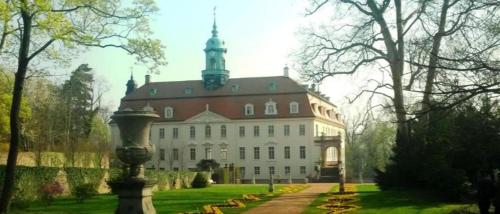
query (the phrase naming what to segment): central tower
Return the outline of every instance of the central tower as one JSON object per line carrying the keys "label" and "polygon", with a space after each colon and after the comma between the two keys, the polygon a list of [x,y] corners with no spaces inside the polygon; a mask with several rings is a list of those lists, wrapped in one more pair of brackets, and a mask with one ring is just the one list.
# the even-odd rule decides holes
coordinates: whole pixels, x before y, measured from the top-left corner
{"label": "central tower", "polygon": [[214,90],[224,86],[229,77],[229,71],[225,69],[225,54],[227,50],[224,46],[224,41],[219,38],[217,28],[215,17],[215,10],[214,12],[214,20],[212,32],[212,36],[206,43],[206,48],[204,49],[206,61],[206,66],[202,73],[202,77],[205,89],[210,90]]}

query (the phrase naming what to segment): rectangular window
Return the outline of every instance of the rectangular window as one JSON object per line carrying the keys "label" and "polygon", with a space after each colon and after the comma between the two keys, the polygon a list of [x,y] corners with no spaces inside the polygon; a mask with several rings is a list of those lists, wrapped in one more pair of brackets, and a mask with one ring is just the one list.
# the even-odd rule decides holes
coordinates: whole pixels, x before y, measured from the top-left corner
{"label": "rectangular window", "polygon": [[254,166],[254,174],[256,175],[260,175],[260,167],[256,166],[255,168]]}
{"label": "rectangular window", "polygon": [[305,124],[300,124],[299,127],[299,135],[301,136],[305,136]]}
{"label": "rectangular window", "polygon": [[221,159],[223,160],[227,160],[227,148],[221,148]]}
{"label": "rectangular window", "polygon": [[306,157],[306,150],[305,146],[300,146],[300,152],[299,150],[300,158],[301,159],[305,159]]}
{"label": "rectangular window", "polygon": [[179,160],[179,149],[175,148],[173,150],[173,155],[172,153],[173,159],[174,160]]}
{"label": "rectangular window", "polygon": [[284,159],[290,159],[290,147],[289,146],[285,146],[284,149]]}
{"label": "rectangular window", "polygon": [[209,160],[212,159],[212,148],[205,148],[205,159]]}
{"label": "rectangular window", "polygon": [[289,136],[290,134],[290,125],[284,125],[284,136]]}
{"label": "rectangular window", "polygon": [[160,139],[164,139],[165,137],[165,129],[164,128],[160,128],[159,131],[159,137]]}
{"label": "rectangular window", "polygon": [[245,147],[240,147],[239,150],[239,155],[241,160],[244,160],[245,158]]}
{"label": "rectangular window", "polygon": [[173,170],[174,171],[179,171],[179,168],[178,167],[174,167]]}
{"label": "rectangular window", "polygon": [[258,147],[254,147],[254,159],[258,160],[259,158],[260,160],[260,148]]}
{"label": "rectangular window", "polygon": [[246,169],[245,167],[240,167],[240,179],[245,177]]}
{"label": "rectangular window", "polygon": [[269,137],[273,137],[274,135],[274,126],[273,125],[269,125],[268,128],[268,135]]}
{"label": "rectangular window", "polygon": [[269,173],[270,175],[274,175],[275,173],[275,167],[273,166],[269,166]]}
{"label": "rectangular window", "polygon": [[269,159],[271,160],[275,159],[275,152],[274,147],[268,147],[268,151]]}
{"label": "rectangular window", "polygon": [[259,126],[254,126],[254,136],[257,137],[261,134],[260,133]]}
{"label": "rectangular window", "polygon": [[211,126],[207,125],[205,127],[205,136],[206,138],[210,138],[211,136]]}
{"label": "rectangular window", "polygon": [[245,127],[244,126],[240,126],[239,129],[239,135],[240,137],[244,137],[245,135]]}
{"label": "rectangular window", "polygon": [[160,160],[165,160],[165,149],[160,149]]}
{"label": "rectangular window", "polygon": [[196,137],[196,131],[194,126],[190,126],[190,138],[193,139]]}
{"label": "rectangular window", "polygon": [[300,174],[306,174],[306,167],[304,166],[300,166]]}
{"label": "rectangular window", "polygon": [[174,139],[177,139],[179,134],[178,132],[178,128],[173,128],[173,135],[172,135]]}
{"label": "rectangular window", "polygon": [[190,160],[196,160],[196,149],[194,148],[190,148]]}
{"label": "rectangular window", "polygon": [[291,173],[290,170],[290,166],[285,166],[284,170],[285,168],[285,175],[289,175]]}

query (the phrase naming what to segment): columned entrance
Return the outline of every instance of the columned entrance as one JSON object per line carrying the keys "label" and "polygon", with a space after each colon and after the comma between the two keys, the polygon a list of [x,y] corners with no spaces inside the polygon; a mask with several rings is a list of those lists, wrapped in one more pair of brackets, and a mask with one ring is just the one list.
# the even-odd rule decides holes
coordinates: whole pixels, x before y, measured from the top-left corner
{"label": "columned entrance", "polygon": [[[340,185],[341,192],[342,191],[345,178],[343,164],[344,162],[342,152],[342,141],[340,133],[336,136],[322,136],[314,138],[314,142],[320,149],[320,159],[318,162],[321,168],[320,174],[317,178],[317,182],[332,182],[339,181]],[[328,159],[328,157],[332,158],[337,157],[333,159]],[[331,151],[333,148],[333,152]]]}

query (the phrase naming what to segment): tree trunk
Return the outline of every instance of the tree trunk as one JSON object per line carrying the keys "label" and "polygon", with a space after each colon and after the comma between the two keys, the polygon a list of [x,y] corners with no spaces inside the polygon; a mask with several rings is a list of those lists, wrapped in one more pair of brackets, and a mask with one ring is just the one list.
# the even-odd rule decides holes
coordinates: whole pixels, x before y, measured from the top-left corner
{"label": "tree trunk", "polygon": [[15,183],[15,170],[18,153],[18,146],[20,138],[20,122],[19,117],[23,88],[29,61],[29,52],[32,21],[32,17],[27,10],[27,2],[22,1],[21,13],[23,24],[23,28],[20,46],[19,49],[18,68],[15,77],[12,102],[10,114],[10,126],[11,136],[4,182],[3,189],[0,198],[0,213],[7,213],[12,196]]}
{"label": "tree trunk", "polygon": [[432,48],[429,58],[428,69],[425,86],[422,102],[421,112],[422,112],[421,116],[424,122],[424,124],[428,124],[429,120],[430,120],[429,115],[429,111],[432,109],[431,104],[432,94],[436,72],[436,68],[438,61],[438,57],[440,49],[441,42],[443,37],[444,37],[445,29],[447,14],[449,6],[449,0],[444,0],[441,10],[439,26],[438,31],[433,37],[433,41]]}

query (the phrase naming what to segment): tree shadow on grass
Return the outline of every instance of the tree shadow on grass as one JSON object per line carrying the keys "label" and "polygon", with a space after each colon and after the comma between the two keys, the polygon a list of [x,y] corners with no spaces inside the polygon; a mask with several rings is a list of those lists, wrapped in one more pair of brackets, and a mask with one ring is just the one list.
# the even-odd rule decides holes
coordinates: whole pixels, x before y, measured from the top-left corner
{"label": "tree shadow on grass", "polygon": [[374,187],[370,187],[368,188],[360,188],[360,191],[357,191],[361,206],[363,210],[401,210],[405,209],[412,210],[441,209],[451,209],[450,205],[452,206],[456,205],[457,206],[465,205],[460,203],[452,204],[446,203],[441,200],[435,195],[431,194],[433,193],[411,190],[393,190],[381,191]]}

